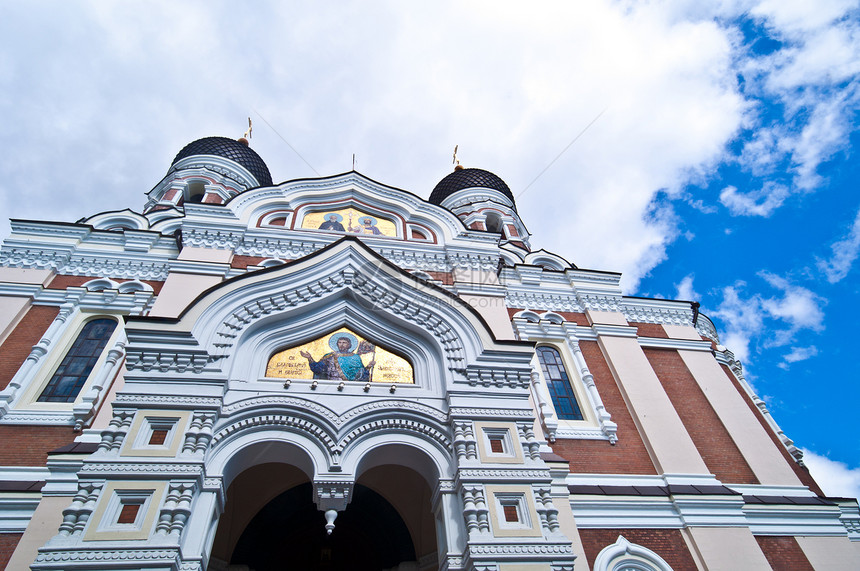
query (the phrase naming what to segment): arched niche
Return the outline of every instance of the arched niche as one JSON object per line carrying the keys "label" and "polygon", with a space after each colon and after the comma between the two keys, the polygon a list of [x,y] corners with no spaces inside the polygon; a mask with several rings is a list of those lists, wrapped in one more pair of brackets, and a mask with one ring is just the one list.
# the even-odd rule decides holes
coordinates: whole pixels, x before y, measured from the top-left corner
{"label": "arched niche", "polygon": [[320,337],[301,344],[281,349],[272,355],[268,360],[265,376],[271,378],[328,380],[330,381],[399,383],[414,384],[414,375],[412,366],[406,359],[385,347],[368,339],[360,333],[351,330],[347,327],[341,327]]}
{"label": "arched niche", "polygon": [[[286,348],[302,346],[331,335],[336,331],[346,329],[361,333],[361,337],[405,360],[413,369],[413,384],[436,393],[441,392],[444,380],[438,363],[446,361],[444,352],[438,341],[427,331],[381,309],[366,306],[347,291],[343,291],[317,304],[312,304],[287,313],[269,316],[251,325],[237,341],[231,359],[228,375],[229,379],[251,381],[265,378],[272,357]],[[313,355],[318,359],[321,351]]]}

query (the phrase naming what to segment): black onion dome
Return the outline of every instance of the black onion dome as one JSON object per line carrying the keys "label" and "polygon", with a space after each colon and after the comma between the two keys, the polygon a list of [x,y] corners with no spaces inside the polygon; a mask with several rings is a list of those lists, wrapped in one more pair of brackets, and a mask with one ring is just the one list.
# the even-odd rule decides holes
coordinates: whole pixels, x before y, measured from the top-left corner
{"label": "black onion dome", "polygon": [[434,188],[429,198],[430,203],[439,205],[449,196],[462,189],[478,187],[496,190],[509,199],[516,209],[514,197],[507,184],[499,177],[491,172],[475,168],[464,168],[455,171],[443,178]]}
{"label": "black onion dome", "polygon": [[272,186],[272,179],[267,166],[258,154],[248,146],[236,140],[223,137],[207,137],[195,141],[185,146],[176,156],[171,164],[171,167],[185,157],[200,155],[214,155],[230,160],[240,165],[249,171],[261,186]]}

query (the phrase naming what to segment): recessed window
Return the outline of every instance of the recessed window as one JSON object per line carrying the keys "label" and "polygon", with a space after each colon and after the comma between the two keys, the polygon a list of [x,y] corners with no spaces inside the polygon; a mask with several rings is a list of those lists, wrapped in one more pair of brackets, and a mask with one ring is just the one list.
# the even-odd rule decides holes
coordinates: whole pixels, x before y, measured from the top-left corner
{"label": "recessed window", "polygon": [[491,212],[486,215],[486,227],[487,231],[492,232],[498,234],[502,234],[502,223],[501,218],[497,213]]}
{"label": "recessed window", "polygon": [[201,203],[205,195],[205,183],[198,181],[193,181],[188,184],[187,189],[187,197],[186,202],[193,203]]}
{"label": "recessed window", "polygon": [[496,436],[490,436],[489,439],[491,452],[499,454],[503,454],[505,451],[504,446],[504,442],[503,438]]}
{"label": "recessed window", "polygon": [[165,428],[154,428],[150,436],[148,444],[151,445],[164,445],[165,442],[169,433],[169,429]]}
{"label": "recessed window", "polygon": [[552,401],[559,419],[568,420],[583,420],[583,415],[577,401],[567,373],[560,355],[556,348],[542,346],[537,348],[537,354]]}
{"label": "recessed window", "polygon": [[503,510],[505,521],[511,523],[516,523],[520,521],[519,513],[516,504],[510,504],[508,505],[503,505]]}
{"label": "recessed window", "polygon": [[100,356],[117,325],[115,319],[93,319],[86,323],[62,361],[37,400],[41,402],[58,402],[67,403],[74,402],[83,386],[97,363]]}
{"label": "recessed window", "polygon": [[133,524],[135,523],[142,504],[142,502],[136,502],[134,503],[123,503],[120,510],[116,523],[121,524]]}

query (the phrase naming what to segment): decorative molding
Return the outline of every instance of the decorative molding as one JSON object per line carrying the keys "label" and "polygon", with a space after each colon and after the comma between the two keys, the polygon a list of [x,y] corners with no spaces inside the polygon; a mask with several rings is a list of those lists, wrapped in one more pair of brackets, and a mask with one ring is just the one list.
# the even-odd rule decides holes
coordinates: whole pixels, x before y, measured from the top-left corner
{"label": "decorative molding", "polygon": [[514,538],[507,537],[504,544],[474,544],[470,545],[469,549],[472,554],[481,555],[491,555],[498,556],[515,555],[520,557],[529,555],[534,556],[550,555],[555,556],[568,556],[573,557],[572,546],[568,543],[514,543],[510,540]]}
{"label": "decorative molding", "polygon": [[502,369],[487,367],[479,367],[470,365],[466,369],[465,374],[468,384],[473,387],[477,386],[503,388],[528,388],[531,380],[530,371],[526,370],[508,369]]}
{"label": "decorative molding", "polygon": [[514,285],[508,287],[506,294],[506,306],[514,308],[525,308],[535,310],[543,310],[562,311],[580,313],[584,312],[584,309],[577,298],[573,293],[567,294],[543,293],[527,291],[517,291],[516,286]]}
{"label": "decorative molding", "polygon": [[162,406],[166,408],[219,408],[223,402],[221,398],[191,396],[179,395],[145,395],[139,394],[119,393],[113,402],[117,405],[148,407],[157,407]]}
{"label": "decorative molding", "polygon": [[691,305],[687,302],[683,302],[671,300],[643,299],[628,298],[624,297],[618,307],[628,322],[679,325],[693,325],[693,313]]}
{"label": "decorative molding", "polygon": [[532,409],[497,409],[481,408],[451,407],[448,413],[449,420],[458,419],[462,419],[477,420],[485,418],[490,419],[504,418],[508,420],[531,420],[535,417]]}
{"label": "decorative molding", "polygon": [[[42,549],[31,568],[36,571],[44,569],[67,569],[69,564],[98,562],[105,564],[116,562],[126,567],[137,561],[146,562],[148,566],[157,563],[172,567],[178,562],[179,552],[178,548],[127,549],[102,549],[94,548],[74,550],[70,549]],[[88,565],[84,568],[92,569],[92,565]]]}
{"label": "decorative molding", "polygon": [[613,571],[617,569],[627,569],[626,559],[631,559],[630,569],[644,568],[641,562],[642,558],[656,571],[672,571],[672,567],[656,553],[642,546],[631,543],[619,534],[616,542],[602,549],[595,560],[593,571]]}
{"label": "decorative molding", "polygon": [[150,463],[146,464],[135,462],[114,462],[108,463],[91,461],[85,463],[79,473],[83,476],[89,477],[110,475],[129,474],[144,475],[150,478],[160,478],[172,476],[176,474],[191,475],[203,474],[203,466],[199,464],[177,463]]}
{"label": "decorative molding", "polygon": [[244,229],[230,230],[223,230],[215,228],[206,228],[185,224],[182,231],[182,242],[184,247],[192,247],[227,250],[235,250],[243,240],[244,234]]}
{"label": "decorative molding", "polygon": [[705,337],[711,340],[719,346],[720,342],[717,330],[713,322],[706,316],[700,313],[699,312],[696,324],[696,328],[699,333]]}
{"label": "decorative molding", "polygon": [[522,482],[533,483],[538,483],[542,482],[548,484],[552,481],[548,469],[535,469],[531,468],[521,469],[475,468],[461,468],[457,473],[457,479],[462,482],[478,482],[499,480],[508,483],[518,483]]}
{"label": "decorative molding", "polygon": [[128,371],[139,371],[148,372],[154,370],[164,373],[170,372],[183,373],[187,371],[199,374],[209,365],[224,358],[224,355],[211,355],[202,351],[171,351],[140,349],[127,349],[126,367]]}

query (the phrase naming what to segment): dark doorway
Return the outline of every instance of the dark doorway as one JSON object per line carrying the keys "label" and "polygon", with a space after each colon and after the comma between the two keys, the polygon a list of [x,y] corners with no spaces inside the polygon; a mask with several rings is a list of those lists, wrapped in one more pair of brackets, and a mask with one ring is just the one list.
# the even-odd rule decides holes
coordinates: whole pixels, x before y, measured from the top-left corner
{"label": "dark doorway", "polygon": [[306,482],[279,495],[260,510],[248,525],[236,545],[230,564],[244,564],[254,571],[284,570],[365,571],[378,571],[395,566],[402,562],[416,560],[414,546],[407,527],[394,507],[379,494],[361,484],[355,484],[351,501],[346,510],[338,515],[332,535],[326,535],[325,518],[312,501],[312,485]]}

